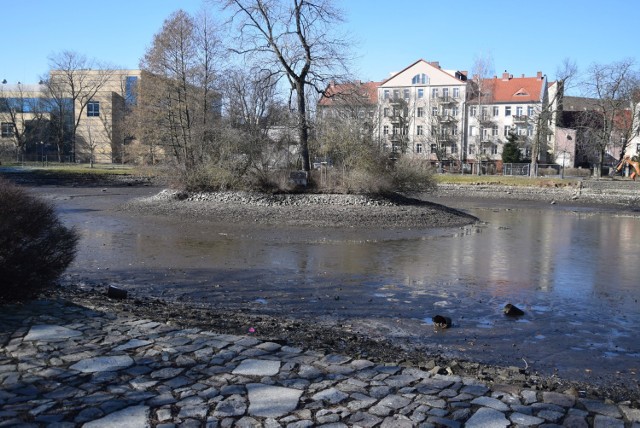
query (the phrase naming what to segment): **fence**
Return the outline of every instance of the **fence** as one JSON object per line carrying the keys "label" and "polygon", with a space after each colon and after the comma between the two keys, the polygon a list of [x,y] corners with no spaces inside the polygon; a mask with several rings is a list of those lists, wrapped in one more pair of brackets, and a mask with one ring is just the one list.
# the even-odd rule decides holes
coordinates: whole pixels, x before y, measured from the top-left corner
{"label": "fence", "polygon": [[[590,169],[578,167],[578,168],[571,167],[571,168],[556,164],[535,164],[535,177],[558,177],[562,178],[567,177],[588,177],[591,173]],[[503,163],[502,174],[506,176],[529,176],[532,165],[529,163],[509,163],[504,165]]]}

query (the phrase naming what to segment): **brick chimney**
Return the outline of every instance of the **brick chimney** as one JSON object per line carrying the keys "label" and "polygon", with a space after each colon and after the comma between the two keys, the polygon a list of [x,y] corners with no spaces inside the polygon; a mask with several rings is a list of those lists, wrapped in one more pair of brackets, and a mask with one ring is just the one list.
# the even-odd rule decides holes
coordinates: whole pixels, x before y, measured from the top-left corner
{"label": "brick chimney", "polygon": [[505,70],[505,72],[503,72],[502,76],[502,80],[506,80],[505,81],[510,79],[510,77],[509,73]]}
{"label": "brick chimney", "polygon": [[538,71],[536,76],[538,80],[542,80],[543,75],[541,71]]}

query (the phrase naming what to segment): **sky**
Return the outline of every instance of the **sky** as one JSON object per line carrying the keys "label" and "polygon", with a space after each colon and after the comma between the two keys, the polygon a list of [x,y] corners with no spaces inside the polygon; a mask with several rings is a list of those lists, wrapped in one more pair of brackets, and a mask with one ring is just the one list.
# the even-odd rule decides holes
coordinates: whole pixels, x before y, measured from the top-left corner
{"label": "sky", "polygon": [[[476,0],[439,1],[429,0],[337,0],[336,4],[344,11],[343,29],[347,31],[353,41],[353,75],[362,81],[382,80],[420,59],[439,62],[442,68],[471,71],[478,57],[492,61],[494,74],[499,76],[505,70],[516,76],[533,76],[540,70],[553,81],[565,58],[575,62],[580,72],[585,73],[592,64],[609,64],[631,58],[640,69],[640,48],[638,44],[640,0],[544,0],[528,1]],[[74,0],[32,0],[28,1],[0,0],[0,12],[3,16],[0,34],[3,40],[3,59],[0,63],[0,81],[6,79],[8,83],[36,83],[49,71],[49,57],[64,51],[72,51],[123,69],[136,69],[153,39],[171,13],[179,9],[193,14],[204,8],[213,9],[212,3],[205,0],[113,0],[97,2]]]}

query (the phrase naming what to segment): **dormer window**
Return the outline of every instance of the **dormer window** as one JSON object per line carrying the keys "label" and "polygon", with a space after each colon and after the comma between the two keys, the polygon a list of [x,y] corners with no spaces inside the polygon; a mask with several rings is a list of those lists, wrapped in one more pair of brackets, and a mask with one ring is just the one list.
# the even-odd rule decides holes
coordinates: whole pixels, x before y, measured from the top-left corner
{"label": "dormer window", "polygon": [[529,94],[524,88],[520,88],[515,94],[515,96],[529,96]]}
{"label": "dormer window", "polygon": [[426,74],[422,73],[423,74],[418,74],[412,77],[412,83],[413,85],[424,84],[428,84],[429,80],[428,76]]}

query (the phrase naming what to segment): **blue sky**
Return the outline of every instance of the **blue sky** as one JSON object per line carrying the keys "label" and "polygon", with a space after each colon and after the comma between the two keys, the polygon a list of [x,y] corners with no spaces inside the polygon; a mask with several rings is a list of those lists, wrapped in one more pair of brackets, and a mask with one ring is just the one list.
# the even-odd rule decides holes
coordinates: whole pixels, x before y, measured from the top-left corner
{"label": "blue sky", "polygon": [[[552,79],[565,57],[574,60],[582,73],[593,63],[609,63],[628,58],[640,60],[638,43],[640,0],[540,0],[532,1],[464,0],[453,1],[413,0],[380,1],[376,0],[343,0],[336,3],[345,11],[345,27],[355,41],[354,74],[362,80],[381,80],[421,58],[430,61],[438,61],[446,69],[472,70],[474,61],[477,57],[491,57],[496,75],[507,69],[510,74],[531,76],[540,70]],[[48,57],[66,49],[124,68],[138,68],[138,63],[165,19],[179,7],[193,14],[208,4],[201,0],[113,0],[98,2],[74,0],[34,0],[26,1],[0,0],[3,22],[0,31],[3,41],[3,59],[0,65],[0,80],[5,79],[10,83],[34,83],[48,71]]]}

